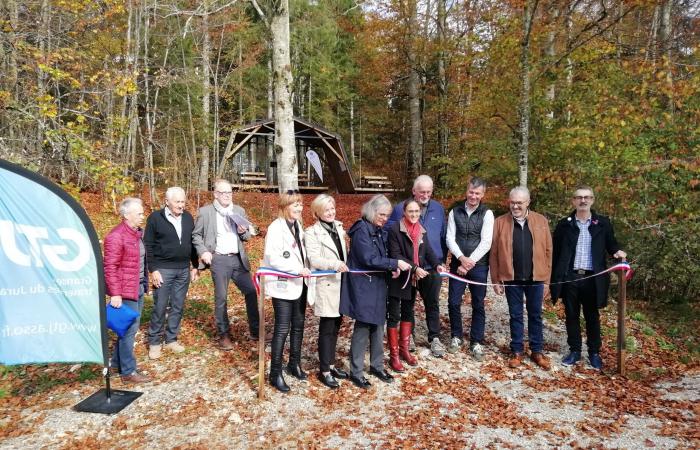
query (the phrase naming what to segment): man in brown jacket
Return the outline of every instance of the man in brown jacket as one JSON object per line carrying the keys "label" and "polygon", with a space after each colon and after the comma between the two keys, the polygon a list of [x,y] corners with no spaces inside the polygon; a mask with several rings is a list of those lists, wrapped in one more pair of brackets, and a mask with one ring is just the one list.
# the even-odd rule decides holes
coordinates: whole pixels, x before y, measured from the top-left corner
{"label": "man in brown jacket", "polygon": [[546,371],[550,369],[550,361],[543,353],[543,331],[542,314],[543,300],[547,292],[551,274],[552,240],[547,219],[542,215],[529,210],[530,196],[528,189],[524,187],[516,187],[511,190],[509,196],[510,212],[499,217],[494,222],[493,237],[490,256],[490,270],[495,293],[500,296],[505,292],[509,307],[511,339],[510,347],[512,354],[508,362],[509,367],[515,368],[521,365],[524,349],[523,297],[524,295],[528,319],[529,346],[531,351],[531,359]]}

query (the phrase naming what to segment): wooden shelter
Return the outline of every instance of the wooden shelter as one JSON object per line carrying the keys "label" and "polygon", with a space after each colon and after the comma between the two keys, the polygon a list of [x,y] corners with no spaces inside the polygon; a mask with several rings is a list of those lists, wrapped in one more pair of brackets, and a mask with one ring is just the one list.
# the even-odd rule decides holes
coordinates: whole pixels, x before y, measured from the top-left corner
{"label": "wooden shelter", "polygon": [[[299,188],[305,191],[322,191],[333,189],[340,193],[356,193],[356,186],[340,136],[316,124],[294,117],[295,140],[299,173]],[[221,161],[219,175],[230,179],[239,187],[272,190],[277,188],[277,168],[273,145],[276,122],[272,119],[265,119],[244,126],[232,132]],[[321,160],[323,180],[321,180],[309,163],[306,157],[307,150],[315,150]],[[230,166],[226,164],[230,161]]]}

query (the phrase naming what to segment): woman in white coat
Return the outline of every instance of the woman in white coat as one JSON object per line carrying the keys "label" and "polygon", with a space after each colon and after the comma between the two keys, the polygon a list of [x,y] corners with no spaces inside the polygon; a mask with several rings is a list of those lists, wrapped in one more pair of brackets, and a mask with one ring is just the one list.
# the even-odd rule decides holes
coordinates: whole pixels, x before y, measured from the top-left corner
{"label": "woman in white coat", "polygon": [[320,317],[319,328],[318,348],[320,368],[318,378],[323,384],[332,389],[339,387],[338,379],[348,378],[348,373],[334,366],[338,333],[342,322],[342,317],[339,312],[341,277],[340,272],[347,272],[348,268],[345,263],[347,258],[346,235],[341,222],[335,220],[336,213],[334,198],[326,194],[321,194],[312,201],[311,207],[316,223],[305,230],[305,243],[310,270],[331,270],[339,272],[335,275],[309,279],[308,303],[314,307],[314,314]]}
{"label": "woman in white coat", "polygon": [[[275,321],[271,349],[271,361],[269,379],[270,384],[283,393],[290,390],[282,374],[282,355],[287,336],[290,335],[290,349],[287,370],[291,375],[301,380],[308,378],[300,366],[306,304],[307,289],[304,278],[288,278],[269,276],[264,278],[266,293],[272,297]],[[304,233],[300,223],[303,207],[301,195],[296,191],[289,191],[279,196],[279,216],[268,228],[265,240],[264,265],[282,271],[300,275],[306,277],[311,273],[306,266],[306,257],[304,249]]]}

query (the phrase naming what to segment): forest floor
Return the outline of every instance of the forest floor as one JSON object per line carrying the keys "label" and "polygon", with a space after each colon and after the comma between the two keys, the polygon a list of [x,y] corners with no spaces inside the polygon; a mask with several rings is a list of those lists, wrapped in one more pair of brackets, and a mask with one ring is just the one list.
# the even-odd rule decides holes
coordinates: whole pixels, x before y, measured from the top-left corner
{"label": "forest floor", "polygon": [[[190,288],[180,340],[188,349],[182,355],[167,354],[157,361],[149,361],[144,336],[153,300],[148,296],[136,350],[140,369],[155,378],[148,385],[128,386],[114,378],[113,388],[144,392],[142,396],[120,413],[112,416],[73,412],[72,407],[104,385],[97,365],[61,364],[0,367],[0,448],[289,448],[355,448],[359,447],[408,448],[533,448],[563,447],[582,448],[700,448],[700,345],[697,332],[700,323],[697,309],[653,311],[640,302],[629,301],[627,377],[615,374],[615,302],[602,313],[605,369],[598,373],[583,363],[571,369],[558,364],[567,349],[562,307],[549,302],[545,309],[545,349],[554,366],[545,372],[529,361],[515,371],[505,366],[509,339],[508,311],[505,299],[488,290],[486,356],[484,362],[474,362],[466,349],[434,359],[427,347],[423,306],[419,300],[416,305],[418,366],[396,376],[395,382],[387,385],[370,376],[373,386],[365,392],[344,380],[338,390],[329,390],[316,379],[318,319],[308,309],[301,364],[310,376],[305,382],[286,376],[291,392],[285,395],[265,387],[266,400],[258,401],[257,345],[248,340],[243,299],[232,285],[229,305],[235,348],[227,353],[216,348],[213,341],[213,287],[208,272]],[[267,225],[275,216],[275,195],[251,193],[237,197],[256,224]],[[84,196],[83,201],[102,237],[116,221],[113,215],[102,210],[100,198]],[[338,215],[348,228],[357,215],[364,196],[338,196]],[[352,321],[344,320],[338,344],[338,360],[346,369]],[[441,298],[443,341],[447,346],[449,337],[445,282]],[[247,244],[253,262],[262,257],[263,232]],[[471,310],[467,294],[463,307],[465,331],[469,329]],[[272,326],[269,303],[265,305],[268,327]],[[312,223],[307,209],[304,223]]]}

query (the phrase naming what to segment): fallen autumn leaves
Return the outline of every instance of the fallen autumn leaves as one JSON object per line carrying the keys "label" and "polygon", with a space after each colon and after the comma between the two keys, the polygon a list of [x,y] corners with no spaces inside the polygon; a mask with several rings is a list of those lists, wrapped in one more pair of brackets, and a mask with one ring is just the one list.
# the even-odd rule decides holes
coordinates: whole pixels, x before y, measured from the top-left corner
{"label": "fallen autumn leaves", "polygon": [[[288,379],[292,392],[287,396],[268,390],[265,402],[257,402],[257,348],[246,337],[245,313],[241,295],[232,287],[230,309],[235,346],[232,352],[222,352],[213,347],[212,288],[208,273],[190,289],[181,339],[188,349],[183,355],[168,355],[159,361],[148,361],[144,344],[136,347],[140,365],[156,378],[154,383],[139,388],[145,394],[119,415],[108,417],[73,412],[70,407],[101,386],[98,367],[83,367],[72,372],[64,365],[32,366],[4,369],[1,388],[6,392],[0,403],[5,414],[0,419],[1,447],[63,447],[94,448],[155,446],[172,448],[305,447],[314,448],[385,447],[393,448],[628,447],[650,446],[691,448],[700,446],[700,376],[696,359],[680,363],[681,348],[661,348],[657,334],[644,333],[632,322],[630,329],[639,345],[629,358],[628,369],[635,376],[629,379],[613,375],[614,334],[604,335],[606,370],[602,375],[582,366],[567,370],[556,364],[566,346],[560,307],[547,307],[550,319],[545,332],[546,348],[556,367],[546,373],[527,363],[521,370],[506,369],[501,348],[508,346],[507,309],[502,298],[489,293],[487,305],[487,359],[482,363],[474,362],[464,351],[436,360],[425,347],[425,328],[421,302],[417,302],[417,332],[419,367],[397,376],[397,381],[389,385],[372,378],[373,387],[366,393],[345,382],[337,391],[326,390],[312,375],[307,383]],[[254,262],[262,255],[264,228],[276,214],[273,195],[249,193],[239,199],[263,232],[247,245]],[[303,351],[303,367],[313,375],[318,366],[316,351],[318,321],[308,310]],[[348,228],[355,219],[365,196],[339,196],[338,215]],[[346,365],[351,322],[345,319],[339,341],[339,361]],[[603,321],[609,329],[615,324],[609,307]],[[447,330],[445,296],[443,292],[443,330]],[[470,307],[464,305],[465,323],[469,325]],[[312,223],[306,208],[305,224]]]}

